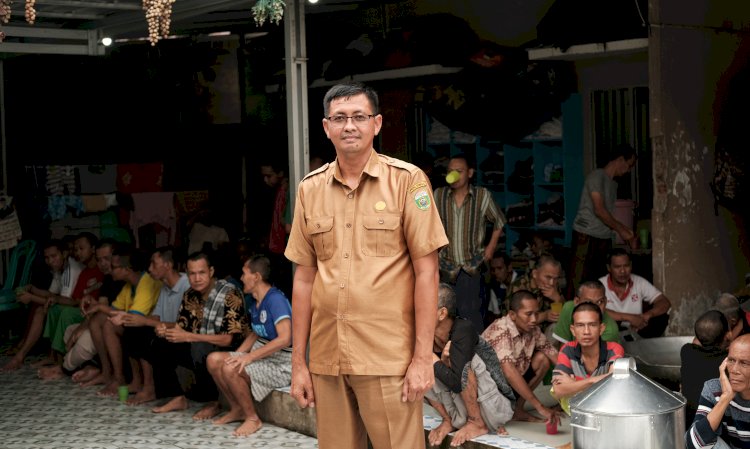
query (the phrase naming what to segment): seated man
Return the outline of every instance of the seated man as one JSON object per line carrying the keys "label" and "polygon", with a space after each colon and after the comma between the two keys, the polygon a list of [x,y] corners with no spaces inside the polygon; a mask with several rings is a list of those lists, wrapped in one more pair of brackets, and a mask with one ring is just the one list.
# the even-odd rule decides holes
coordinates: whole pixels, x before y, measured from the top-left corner
{"label": "seated man", "polygon": [[151,261],[149,267],[149,274],[155,279],[163,283],[156,304],[150,315],[128,314],[121,319],[124,327],[123,342],[125,355],[137,362],[132,364],[139,369],[133,371],[134,380],[130,383],[134,388],[139,387],[134,397],[125,401],[129,405],[137,405],[155,400],[156,396],[153,373],[153,368],[146,358],[152,344],[157,337],[154,329],[163,322],[174,323],[185,292],[190,287],[186,274],[180,273],[177,269],[178,264],[175,260],[175,250],[170,247],[162,247],[155,250],[151,256]]}
{"label": "seated man", "polygon": [[685,417],[687,427],[692,423],[698,406],[698,399],[705,382],[715,377],[717,370],[728,354],[727,349],[730,342],[730,328],[726,318],[719,310],[709,310],[700,316],[696,321],[694,327],[696,338],[699,344],[691,343],[686,343],[681,349],[680,355],[681,359],[681,390],[687,401]]}
{"label": "seated man", "polygon": [[79,307],[84,318],[82,322],[69,325],[65,330],[63,337],[65,348],[62,365],[51,368],[45,373],[51,380],[71,374],[71,379],[81,385],[97,376],[100,372],[99,368],[90,362],[96,357],[96,348],[92,339],[89,327],[91,314],[86,316],[85,312],[89,305],[97,301],[103,304],[109,304],[114,301],[123,287],[123,283],[112,279],[111,272],[111,265],[112,253],[115,241],[107,238],[98,241],[95,251],[95,259],[98,271],[102,274],[102,283],[97,295],[88,294],[83,296]]}
{"label": "seated man", "polygon": [[187,409],[189,405],[185,392],[177,377],[176,368],[182,366],[192,370],[195,376],[195,383],[191,391],[193,398],[200,402],[209,402],[192,416],[196,420],[209,419],[219,413],[218,390],[207,369],[207,357],[211,352],[238,347],[249,332],[248,321],[242,294],[233,284],[223,280],[217,280],[214,275],[214,268],[207,253],[198,252],[188,256],[187,271],[190,287],[186,292],[179,310],[176,323],[161,323],[155,330],[160,339],[155,341],[147,358],[153,367],[157,395],[161,397],[173,397],[166,404],[152,409],[155,414]]}
{"label": "seated man", "polygon": [[482,300],[482,307],[483,317],[485,328],[498,318],[507,314],[507,303],[506,299],[509,294],[510,287],[520,275],[511,267],[511,259],[502,249],[494,253],[490,263],[489,277],[483,281],[480,287],[480,293]]}
{"label": "seated man", "polygon": [[[727,319],[730,330],[730,341],[740,335],[750,332],[750,326],[745,318],[744,308],[750,307],[750,303],[746,302],[741,306],[738,299],[733,295],[729,293],[721,293],[714,304],[713,309],[720,311]],[[698,344],[698,341],[693,342]]]}
{"label": "seated man", "polygon": [[79,276],[83,269],[82,265],[69,255],[67,245],[61,240],[54,239],[47,242],[43,249],[44,261],[52,272],[52,280],[47,290],[31,285],[22,286],[17,294],[17,298],[20,303],[31,305],[28,317],[28,322],[22,339],[14,350],[15,354],[7,364],[0,368],[0,372],[13,371],[22,367],[26,355],[35,346],[42,334],[49,306],[55,304],[57,296],[71,297]]}
{"label": "seated man", "polygon": [[[116,396],[119,387],[126,384],[123,362],[122,338],[124,333],[123,320],[127,314],[149,315],[154,307],[162,286],[161,282],[142,271],[142,263],[132,248],[127,245],[117,245],[113,252],[111,266],[113,280],[126,282],[111,306],[99,302],[88,305],[85,311],[87,315],[92,315],[89,330],[101,362],[102,370],[100,374],[83,385],[88,386],[102,383],[106,386],[96,394],[103,396]],[[134,385],[132,390],[139,390],[140,386]]]}
{"label": "seated man", "polygon": [[513,417],[513,408],[510,399],[502,394],[489,370],[494,368],[497,372],[495,377],[502,375],[495,354],[490,350],[490,354],[495,360],[487,365],[476,351],[480,338],[469,321],[456,316],[456,294],[448,284],[440,283],[438,290],[438,318],[435,331],[433,361],[435,384],[424,396],[442,418],[442,423],[431,431],[428,438],[430,445],[440,445],[447,434],[454,429],[458,429],[451,442],[451,446],[456,447],[473,438],[488,433],[491,429],[501,435],[507,435],[504,425]]}
{"label": "seated man", "polygon": [[[538,326],[539,301],[534,294],[527,290],[520,290],[511,295],[508,315],[497,320],[483,332],[482,336],[494,349],[500,362],[503,373],[518,399],[514,409],[513,420],[536,422],[559,422],[559,412],[546,407],[542,403],[534,394],[533,390],[538,386],[550,368],[557,360],[557,352]],[[544,419],[540,418],[529,413],[524,409],[524,404],[528,401]]]}
{"label": "seated man", "polygon": [[529,275],[521,277],[514,282],[509,293],[514,293],[520,290],[528,290],[539,300],[539,308],[537,324],[542,327],[542,331],[550,338],[554,324],[558,319],[559,313],[553,311],[551,306],[554,302],[562,305],[565,301],[559,286],[559,281],[561,277],[562,268],[560,262],[555,259],[551,254],[544,253],[535,259],[534,266]]}
{"label": "seated man", "polygon": [[607,301],[605,294],[605,288],[599,280],[583,282],[578,288],[575,297],[573,301],[568,301],[564,304],[553,332],[553,338],[564,344],[574,339],[574,335],[572,331],[573,317],[573,310],[577,305],[585,302],[589,302],[598,306],[601,310],[603,314],[603,323],[605,326],[601,334],[602,340],[620,343],[620,337],[617,323],[606,313],[605,308]]}
{"label": "seated man", "polygon": [[609,274],[599,279],[606,288],[607,304],[606,311],[623,327],[628,327],[633,331],[637,331],[640,336],[644,338],[658,337],[662,335],[667,326],[671,304],[668,298],[645,279],[632,273],[632,263],[629,255],[623,248],[614,248],[609,252],[607,267]]}
{"label": "seated man", "polygon": [[53,366],[41,367],[38,372],[39,377],[44,380],[50,380],[62,377],[65,373],[61,370],[62,362],[62,357],[67,351],[64,336],[68,327],[79,323],[84,320],[80,304],[83,298],[87,296],[98,297],[104,275],[98,267],[95,258],[95,247],[98,242],[98,238],[89,232],[83,232],[77,236],[74,242],[74,257],[83,267],[71,296],[56,295],[50,299],[54,303],[48,306],[46,324],[44,330],[44,337],[50,339]]}
{"label": "seated man", "polygon": [[728,355],[719,367],[718,377],[705,382],[698,403],[698,407],[693,423],[685,434],[686,449],[702,449],[707,447],[726,448],[743,448],[748,446],[745,435],[750,427],[750,418],[748,412],[750,407],[750,335],[746,334],[739,337],[730,344]]}
{"label": "seated man", "polygon": [[251,318],[252,331],[235,352],[212,352],[208,358],[208,369],[217,385],[230,405],[230,410],[223,416],[214,420],[213,424],[225,424],[236,421],[244,421],[233,433],[236,436],[247,436],[257,431],[262,425],[253,405],[253,401],[261,401],[276,388],[291,385],[291,306],[283,292],[270,284],[271,272],[271,261],[265,256],[255,256],[243,264],[242,280],[244,293],[250,294],[254,300],[247,313]]}
{"label": "seated man", "polygon": [[573,321],[570,327],[575,339],[566,343],[560,350],[553,374],[552,382],[553,386],[552,391],[553,396],[560,400],[564,410],[569,413],[566,399],[585,389],[604,378],[610,372],[614,360],[624,357],[624,349],[619,343],[603,341],[600,337],[607,325],[603,323],[603,314],[599,306],[590,302],[583,302],[575,306],[573,313]]}

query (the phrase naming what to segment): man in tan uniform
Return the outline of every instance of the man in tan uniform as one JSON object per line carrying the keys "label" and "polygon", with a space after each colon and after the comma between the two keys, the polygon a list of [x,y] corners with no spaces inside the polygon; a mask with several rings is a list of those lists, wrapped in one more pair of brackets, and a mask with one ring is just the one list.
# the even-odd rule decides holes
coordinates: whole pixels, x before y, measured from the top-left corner
{"label": "man in tan uniform", "polygon": [[[292,302],[293,324],[292,395],[302,407],[316,406],[319,448],[324,449],[366,449],[368,435],[375,449],[399,448],[416,449],[425,447],[422,414],[422,395],[433,386],[432,350],[437,308],[438,268],[437,251],[448,242],[432,197],[432,188],[424,173],[413,165],[375,153],[372,143],[382,124],[377,95],[372,89],[356,83],[333,86],[325,96],[323,126],[337,153],[336,160],[310,173],[299,184],[291,233],[284,255],[297,265],[294,278]],[[308,367],[305,355],[308,341],[310,346]]]}

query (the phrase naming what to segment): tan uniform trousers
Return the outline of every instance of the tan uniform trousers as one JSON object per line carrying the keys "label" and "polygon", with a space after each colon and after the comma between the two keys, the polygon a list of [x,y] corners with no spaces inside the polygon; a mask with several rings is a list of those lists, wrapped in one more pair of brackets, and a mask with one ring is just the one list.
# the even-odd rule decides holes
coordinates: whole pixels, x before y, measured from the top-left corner
{"label": "tan uniform trousers", "polygon": [[403,376],[381,376],[347,375],[332,376],[312,374],[312,380],[314,389],[318,444],[320,449],[366,449],[368,435],[374,449],[425,449],[425,437],[423,423],[423,401],[402,402],[401,397],[404,380]]}

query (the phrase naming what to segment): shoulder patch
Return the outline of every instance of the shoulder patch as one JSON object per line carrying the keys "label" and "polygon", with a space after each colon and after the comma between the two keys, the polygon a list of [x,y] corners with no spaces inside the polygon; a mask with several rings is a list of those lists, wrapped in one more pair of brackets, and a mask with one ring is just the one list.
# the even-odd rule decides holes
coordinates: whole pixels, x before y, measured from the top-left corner
{"label": "shoulder patch", "polygon": [[429,194],[423,186],[421,189],[417,190],[414,196],[414,201],[418,209],[422,210],[426,210],[430,207],[431,203],[431,199]]}
{"label": "shoulder patch", "polygon": [[420,188],[427,187],[427,182],[423,181],[419,182],[418,182],[411,186],[408,191],[411,193]]}

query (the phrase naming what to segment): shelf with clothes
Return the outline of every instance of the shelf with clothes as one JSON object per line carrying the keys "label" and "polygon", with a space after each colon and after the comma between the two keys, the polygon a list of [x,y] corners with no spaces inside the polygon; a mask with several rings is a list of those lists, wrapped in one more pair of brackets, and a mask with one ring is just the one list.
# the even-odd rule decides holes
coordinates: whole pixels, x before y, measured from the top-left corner
{"label": "shelf with clothes", "polygon": [[582,126],[582,104],[580,95],[574,93],[562,104],[562,118],[543,124],[538,131],[515,143],[506,143],[503,148],[506,171],[506,215],[509,219],[507,234],[507,247],[510,254],[514,254],[513,247],[517,243],[521,246],[538,230],[550,235],[556,245],[563,247],[570,247],[572,235],[572,223],[575,216],[583,181]]}

